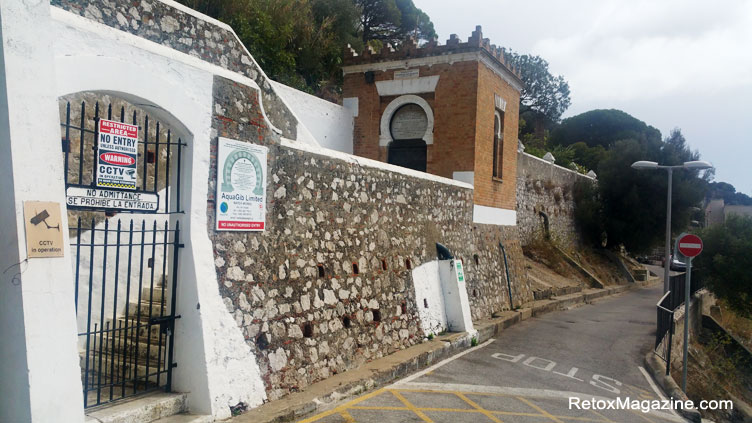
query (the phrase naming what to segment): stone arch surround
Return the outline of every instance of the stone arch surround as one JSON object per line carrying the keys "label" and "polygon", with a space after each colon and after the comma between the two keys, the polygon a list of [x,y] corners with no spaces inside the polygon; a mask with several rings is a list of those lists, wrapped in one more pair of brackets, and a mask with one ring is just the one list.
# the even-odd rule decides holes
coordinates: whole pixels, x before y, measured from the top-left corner
{"label": "stone arch surround", "polygon": [[434,115],[431,107],[426,100],[419,96],[415,95],[404,95],[395,99],[389,103],[381,117],[380,126],[380,133],[379,146],[387,146],[393,141],[389,126],[394,113],[401,107],[407,104],[415,104],[421,107],[426,114],[427,120],[427,124],[426,131],[422,138],[428,146],[433,144]]}

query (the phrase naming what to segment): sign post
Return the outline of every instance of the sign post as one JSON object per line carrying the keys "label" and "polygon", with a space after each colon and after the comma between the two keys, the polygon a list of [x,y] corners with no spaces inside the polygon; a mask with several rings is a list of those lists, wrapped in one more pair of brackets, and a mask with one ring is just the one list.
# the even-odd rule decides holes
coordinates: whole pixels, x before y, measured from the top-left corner
{"label": "sign post", "polygon": [[678,240],[678,248],[679,252],[688,258],[686,279],[685,286],[685,310],[683,360],[682,389],[686,394],[687,370],[688,349],[689,331],[689,310],[691,282],[692,258],[700,254],[703,248],[702,240],[698,236],[690,234],[683,234]]}

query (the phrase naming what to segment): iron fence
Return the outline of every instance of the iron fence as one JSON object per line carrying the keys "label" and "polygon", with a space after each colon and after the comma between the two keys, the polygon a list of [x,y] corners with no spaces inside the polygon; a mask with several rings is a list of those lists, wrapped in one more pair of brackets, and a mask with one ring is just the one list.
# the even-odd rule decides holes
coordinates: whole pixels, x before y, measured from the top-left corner
{"label": "iron fence", "polygon": [[[654,351],[658,356],[666,362],[666,376],[670,371],[672,341],[674,330],[674,318],[675,310],[684,304],[686,288],[686,273],[681,273],[676,275],[670,276],[669,281],[670,290],[661,298],[657,305],[657,326]],[[693,271],[690,283],[690,296],[703,287],[702,276],[701,272]]]}
{"label": "iron fence", "polygon": [[173,328],[175,309],[178,251],[181,247],[179,221],[172,225],[167,221],[161,224],[144,220],[137,224],[132,220],[124,226],[119,220],[115,228],[111,227],[108,219],[98,225],[95,219],[85,223],[79,218],[75,228],[71,228],[71,246],[74,253],[75,290],[76,294],[75,303],[79,329],[79,344],[85,407],[95,406],[153,389],[171,389],[173,361]]}
{"label": "iron fence", "polygon": [[[139,128],[137,176],[136,189],[106,188],[111,191],[121,191],[130,194],[150,194],[157,195],[161,203],[155,213],[182,213],[180,194],[181,168],[182,151],[187,145],[168,128],[144,113],[141,117],[135,109],[126,117],[125,106],[121,106],[117,120],[124,124],[128,120]],[[72,104],[66,101],[65,114],[61,121],[62,137],[62,149],[64,154],[65,187],[93,188],[97,186],[96,179],[98,144],[98,130],[101,112],[99,102],[95,102],[93,113],[87,109],[87,103],[82,101],[76,111],[79,115],[76,123],[72,118]],[[109,212],[141,213],[148,212],[143,210],[121,209],[114,210],[110,207]],[[113,120],[113,105],[109,104],[106,111],[106,120]],[[68,209],[102,210],[96,207],[73,206],[69,204]]]}

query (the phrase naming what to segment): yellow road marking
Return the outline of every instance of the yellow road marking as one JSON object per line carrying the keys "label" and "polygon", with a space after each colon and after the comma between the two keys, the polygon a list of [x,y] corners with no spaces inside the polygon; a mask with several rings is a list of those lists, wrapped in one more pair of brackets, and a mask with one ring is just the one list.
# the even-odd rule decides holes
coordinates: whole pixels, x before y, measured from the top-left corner
{"label": "yellow road marking", "polygon": [[529,401],[522,397],[517,396],[517,399],[523,402],[540,412],[541,414],[558,423],[563,423],[561,420],[554,416],[549,413],[538,406]]}
{"label": "yellow road marking", "polygon": [[405,407],[380,406],[350,406],[352,407],[348,407],[348,409],[360,410],[375,410],[396,411],[409,411],[409,409]]}
{"label": "yellow road marking", "polygon": [[496,423],[503,423],[502,421],[470,399],[463,394],[459,392],[455,392],[456,397],[457,396],[471,406],[478,410],[487,417]]}
{"label": "yellow road marking", "polygon": [[490,396],[507,397],[514,397],[510,394],[494,393],[476,392],[454,391],[436,390],[430,389],[406,388],[399,387],[393,389],[402,392],[406,392],[429,393],[433,393],[450,394],[458,392],[474,395]]}
{"label": "yellow road marking", "polygon": [[[352,423],[356,421],[347,410],[396,411],[410,411],[427,423],[434,423],[424,412],[469,413],[476,413],[484,415],[496,423],[503,422],[494,415],[505,416],[520,416],[543,417],[558,423],[564,423],[563,420],[603,423],[615,423],[596,411],[591,410],[599,419],[580,417],[560,416],[551,414],[524,397],[505,394],[417,389],[388,389],[382,388],[315,416],[302,420],[297,423],[313,423],[331,415],[338,414],[344,418],[346,423]],[[454,394],[473,408],[467,409],[432,407],[417,407],[405,398],[400,392],[409,392],[447,394]],[[496,397],[513,397],[529,406],[539,413],[486,410],[465,395],[476,395]],[[385,406],[361,406],[357,404],[380,395],[388,391],[402,403],[405,407]],[[634,413],[651,423],[655,423],[651,420],[639,413]]]}
{"label": "yellow road marking", "polygon": [[353,423],[357,422],[355,420],[350,413],[346,410],[342,410],[339,414],[344,418],[346,423]]}
{"label": "yellow road marking", "polygon": [[615,423],[607,417],[596,411],[591,409],[590,411],[594,414],[601,418],[604,422],[611,423]]}
{"label": "yellow road marking", "polygon": [[652,423],[656,423],[652,420],[651,420],[645,416],[644,416],[642,412],[638,412],[634,410],[628,410],[631,412],[637,415],[646,421]]}
{"label": "yellow road marking", "polygon": [[349,406],[357,404],[361,402],[379,395],[386,391],[382,388],[372,392],[354,400],[333,409],[320,414],[298,422],[299,423],[312,423],[334,414],[336,414],[346,410]]}
{"label": "yellow road marking", "polygon": [[390,392],[406,406],[411,411],[419,417],[426,423],[435,423],[431,419],[418,409],[411,403],[400,393],[394,390],[390,390]]}

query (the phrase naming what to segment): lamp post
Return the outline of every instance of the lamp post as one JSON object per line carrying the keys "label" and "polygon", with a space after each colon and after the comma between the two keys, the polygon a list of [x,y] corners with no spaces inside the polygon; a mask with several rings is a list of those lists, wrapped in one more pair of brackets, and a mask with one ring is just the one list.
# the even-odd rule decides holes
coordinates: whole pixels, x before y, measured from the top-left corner
{"label": "lamp post", "polygon": [[667,166],[669,165],[660,165],[656,162],[648,161],[637,161],[630,166],[634,169],[641,170],[666,169],[668,174],[667,205],[665,244],[664,275],[664,295],[669,289],[670,257],[671,225],[671,210],[672,188],[672,177],[674,169],[684,169],[699,170],[713,168],[712,164],[706,161],[691,161],[685,162],[681,165]]}

